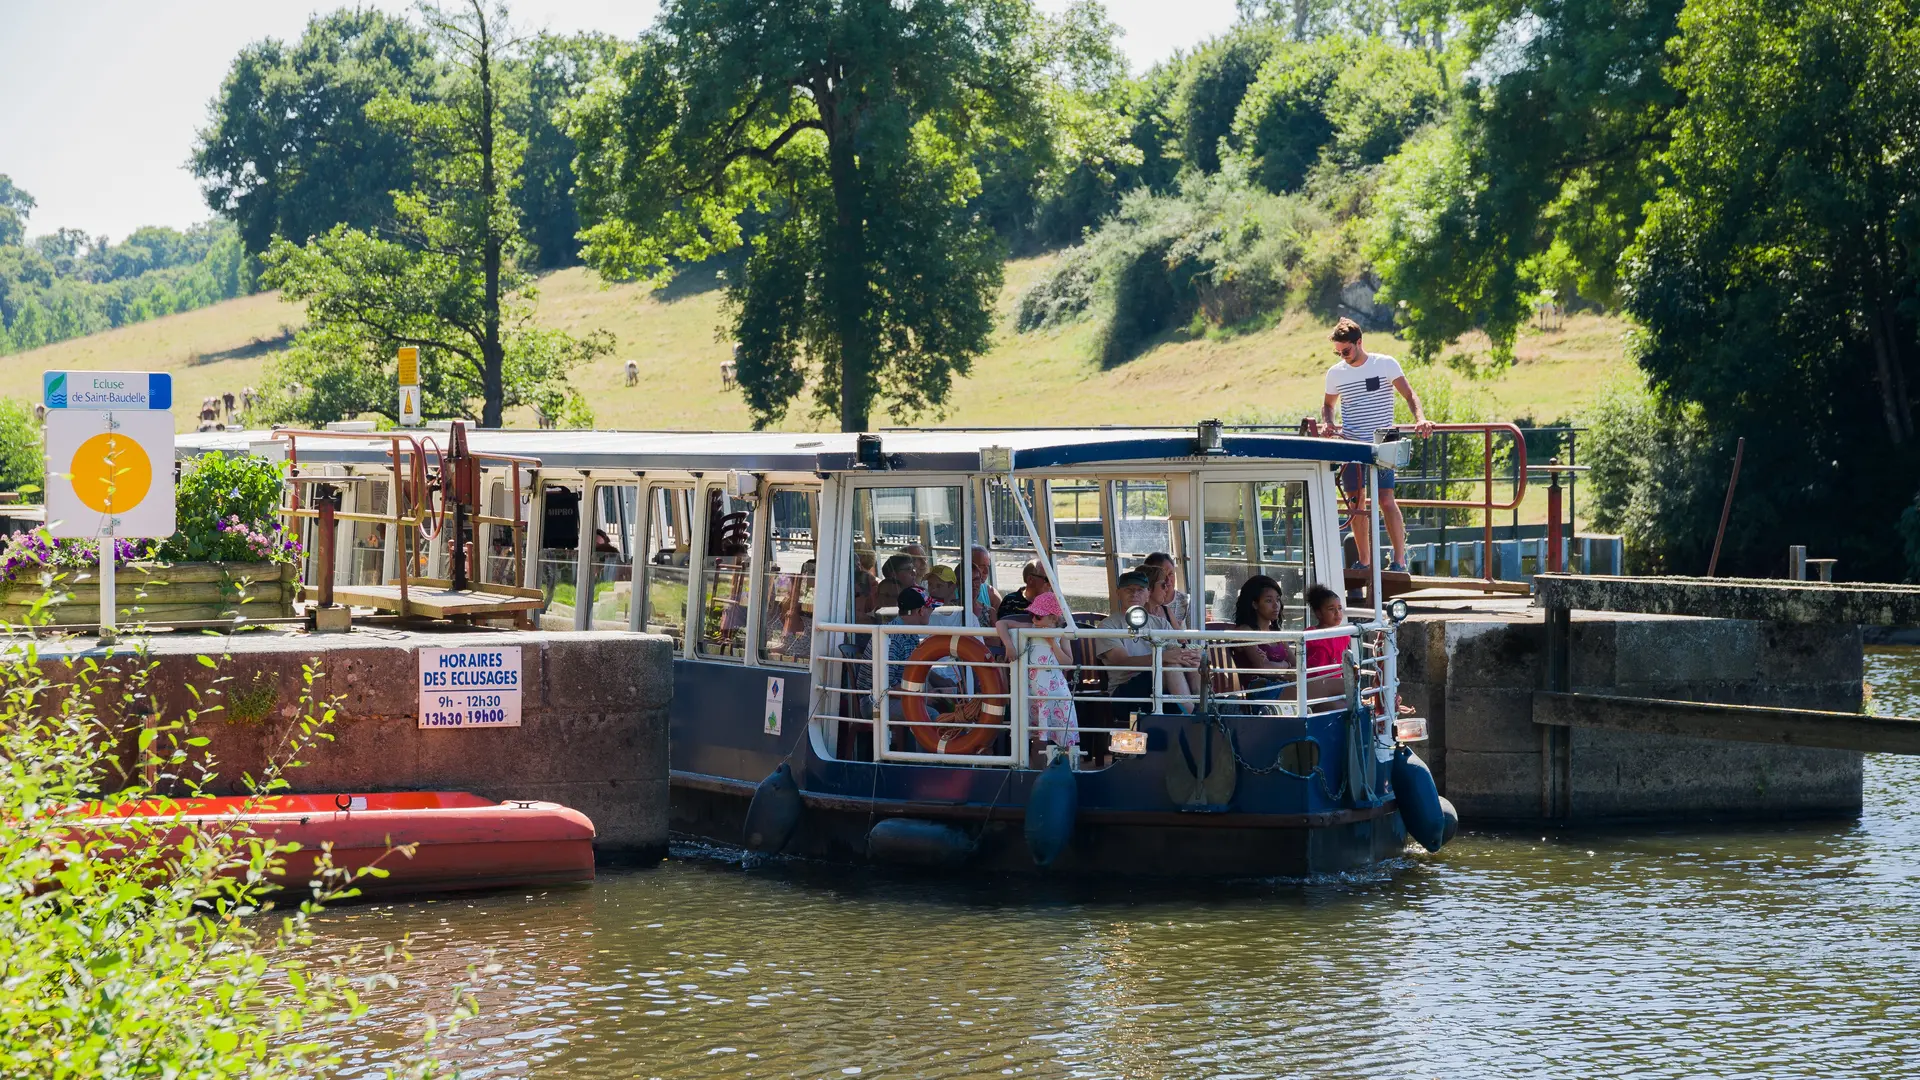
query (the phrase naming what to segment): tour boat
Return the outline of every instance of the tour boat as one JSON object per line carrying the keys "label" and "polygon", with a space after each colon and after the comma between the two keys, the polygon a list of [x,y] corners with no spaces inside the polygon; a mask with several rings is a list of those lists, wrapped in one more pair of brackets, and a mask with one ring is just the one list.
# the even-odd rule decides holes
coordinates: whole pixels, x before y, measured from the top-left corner
{"label": "tour boat", "polygon": [[594,880],[593,825],[583,814],[558,804],[538,801],[495,802],[466,792],[374,792],[193,798],[147,803],[102,815],[92,823],[104,830],[114,821],[140,814],[175,817],[180,831],[238,826],[252,835],[300,846],[286,855],[276,881],[288,888],[302,891],[315,876],[316,862],[326,848],[334,868],[355,872],[378,865],[387,875],[355,874],[352,883],[365,896],[389,896],[585,882]]}
{"label": "tour boat", "polygon": [[[646,631],[670,637],[675,654],[670,714],[671,820],[676,836],[797,856],[1102,876],[1275,876],[1346,870],[1402,855],[1409,835],[1437,849],[1456,822],[1409,743],[1424,737],[1421,722],[1399,722],[1393,604],[1355,607],[1341,626],[1309,628],[1301,596],[1317,583],[1347,594],[1340,475],[1405,464],[1407,440],[1368,444],[1282,432],[1234,432],[1208,421],[1193,428],[913,430],[860,434],[472,430],[467,434],[481,471],[471,533],[469,578],[538,596],[541,629]],[[275,454],[303,477],[339,476],[354,536],[335,545],[334,573],[371,584],[422,568],[428,580],[448,579],[449,543],[413,550],[436,457],[426,435],[271,432],[182,435],[183,451]],[[1115,602],[1117,577],[1152,553],[1169,554],[1185,616],[1178,627],[1135,621]],[[970,602],[1019,589],[1031,563],[1072,617],[1060,630],[981,625]],[[1236,594],[1253,575],[1271,577],[1284,599],[1279,629],[1233,630]],[[934,589],[936,626],[902,625],[892,597],[904,583]],[[1147,689],[1118,694],[1131,669],[1103,662],[1123,653],[1152,660]],[[1253,673],[1234,661],[1243,646],[1266,646],[1293,666]],[[1308,671],[1307,642],[1337,638],[1345,661]],[[1072,715],[1042,740],[1037,706],[1071,698]],[[1075,662],[1050,664],[1033,639],[1052,635]],[[310,541],[312,518],[288,519]]]}

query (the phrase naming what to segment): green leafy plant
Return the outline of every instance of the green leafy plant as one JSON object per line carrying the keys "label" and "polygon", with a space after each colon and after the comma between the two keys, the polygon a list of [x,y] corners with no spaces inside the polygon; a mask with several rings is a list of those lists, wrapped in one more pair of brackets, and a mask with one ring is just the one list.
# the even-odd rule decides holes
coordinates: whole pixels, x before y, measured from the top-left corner
{"label": "green leafy plant", "polygon": [[[236,823],[191,819],[189,802],[216,773],[193,723],[218,707],[157,716],[156,661],[139,650],[40,652],[41,644],[17,641],[0,659],[0,753],[9,777],[0,787],[0,977],[0,1075],[51,1080],[178,1077],[202,1080],[327,1077],[341,1062],[316,1027],[362,1016],[368,990],[398,983],[388,969],[350,978],[342,965],[312,962],[302,954],[314,943],[309,921],[321,902],[353,895],[352,882],[322,854],[312,893],[277,894],[268,880],[294,848],[258,836]],[[307,669],[295,725],[251,790],[260,796],[286,787],[284,774],[315,741],[326,739],[335,710],[315,692],[317,672]],[[392,1074],[436,1075],[432,1061],[392,1066]],[[468,996],[452,1018],[456,1024],[473,1010]],[[222,662],[205,654],[198,659],[214,674]],[[114,813],[110,808],[135,806],[142,814]],[[300,899],[291,909],[280,905],[283,894]]]}
{"label": "green leafy plant", "polygon": [[160,546],[159,558],[185,561],[294,562],[301,553],[300,545],[280,527],[277,519],[286,467],[282,464],[249,455],[233,456],[213,454],[201,456],[187,468],[176,487],[176,532]]}

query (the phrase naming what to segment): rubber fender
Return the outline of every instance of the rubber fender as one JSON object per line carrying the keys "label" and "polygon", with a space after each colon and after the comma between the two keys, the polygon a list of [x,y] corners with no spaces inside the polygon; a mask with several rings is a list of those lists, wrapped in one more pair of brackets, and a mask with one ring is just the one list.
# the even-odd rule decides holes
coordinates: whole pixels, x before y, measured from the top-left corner
{"label": "rubber fender", "polygon": [[745,819],[744,842],[748,850],[770,854],[779,852],[785,847],[798,825],[803,807],[801,796],[788,763],[783,762],[776,770],[757,785]]}
{"label": "rubber fender", "polygon": [[1404,746],[1397,748],[1391,766],[1391,782],[1400,813],[1408,833],[1430,852],[1438,852],[1447,839],[1443,808],[1434,779],[1427,765],[1409,749]]}
{"label": "rubber fender", "polygon": [[867,856],[877,861],[935,867],[956,867],[965,863],[975,852],[975,843],[964,831],[951,825],[919,819],[899,817],[882,820],[873,826],[867,837]]}
{"label": "rubber fender", "polygon": [[1035,864],[1043,869],[1049,867],[1066,848],[1074,833],[1078,808],[1077,778],[1067,757],[1062,755],[1040,774],[1033,785],[1027,801],[1024,830],[1027,843]]}
{"label": "rubber fender", "polygon": [[1448,799],[1442,796],[1439,800],[1445,826],[1442,838],[1442,845],[1449,843],[1454,839],[1458,832],[1460,819],[1457,809]]}

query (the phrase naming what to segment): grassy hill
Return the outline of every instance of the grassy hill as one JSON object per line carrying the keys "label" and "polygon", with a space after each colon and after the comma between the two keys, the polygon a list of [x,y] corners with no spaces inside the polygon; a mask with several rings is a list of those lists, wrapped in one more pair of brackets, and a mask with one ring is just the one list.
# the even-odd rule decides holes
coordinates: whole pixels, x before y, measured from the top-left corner
{"label": "grassy hill", "polygon": [[[1080,423],[1188,423],[1206,417],[1287,422],[1318,411],[1323,373],[1332,360],[1324,323],[1295,311],[1268,329],[1236,334],[1173,335],[1133,361],[1104,371],[1090,357],[1091,327],[1084,323],[1049,332],[1015,333],[1010,319],[1015,296],[1050,265],[1051,255],[1009,263],[996,345],[956,387],[949,413],[940,423],[998,426]],[[708,282],[685,281],[657,294],[635,285],[605,285],[583,268],[549,274],[541,283],[540,318],[574,332],[606,328],[618,338],[617,351],[575,376],[601,427],[735,429],[746,427],[748,415],[737,393],[722,388],[719,370],[731,347],[719,338],[723,295]],[[182,430],[191,429],[200,398],[265,383],[265,365],[302,321],[301,308],[262,294],[0,358],[0,395],[37,401],[41,371],[48,368],[163,370],[174,372]],[[1518,343],[1519,364],[1495,377],[1471,379],[1440,368],[1430,375],[1454,383],[1454,394],[1490,417],[1570,418],[1631,365],[1624,357],[1626,324],[1616,319],[1581,314],[1555,332],[1526,331]],[[1368,337],[1370,349],[1406,356],[1407,344],[1387,334]],[[624,366],[629,357],[640,365],[640,385],[625,386]],[[1487,342],[1469,339],[1452,351],[1485,356]],[[783,426],[796,429],[821,427],[801,411]]]}

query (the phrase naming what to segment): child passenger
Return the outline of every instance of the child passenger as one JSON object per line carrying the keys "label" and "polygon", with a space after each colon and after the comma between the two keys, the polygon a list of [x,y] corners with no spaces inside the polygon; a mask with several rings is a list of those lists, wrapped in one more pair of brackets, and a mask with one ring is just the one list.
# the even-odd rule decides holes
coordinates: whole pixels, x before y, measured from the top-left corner
{"label": "child passenger", "polygon": [[[1030,637],[1026,654],[1030,727],[1039,742],[1071,747],[1079,742],[1076,714],[1065,669],[1072,667],[1071,650],[1065,639]],[[1064,625],[1064,615],[1057,593],[1045,592],[1034,597],[1025,611],[1036,628],[1054,628]]]}

